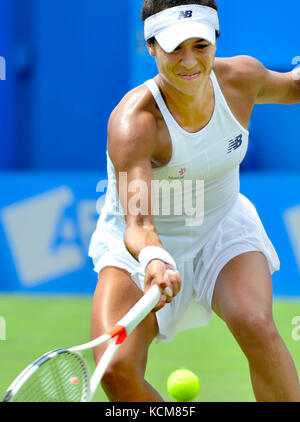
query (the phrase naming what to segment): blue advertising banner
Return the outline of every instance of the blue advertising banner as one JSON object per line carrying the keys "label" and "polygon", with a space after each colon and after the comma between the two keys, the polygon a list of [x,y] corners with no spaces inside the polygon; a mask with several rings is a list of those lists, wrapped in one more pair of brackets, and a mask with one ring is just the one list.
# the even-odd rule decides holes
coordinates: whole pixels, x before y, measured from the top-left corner
{"label": "blue advertising banner", "polygon": [[[0,263],[1,267],[0,290],[4,292],[66,294],[93,294],[97,280],[97,275],[93,270],[93,264],[87,253],[91,235],[95,228],[98,216],[96,208],[100,210],[105,197],[106,173],[34,173],[0,173]],[[241,175],[241,192],[251,200],[256,207],[265,228],[278,253],[281,263],[281,269],[273,275],[274,292],[275,296],[300,296],[300,173],[250,173]]]}
{"label": "blue advertising banner", "polygon": [[0,195],[1,199],[0,212],[0,245],[1,249],[0,260],[2,274],[0,282],[0,290],[9,292],[82,293],[91,293],[97,281],[97,275],[93,271],[92,263],[87,253],[91,234],[95,228],[98,215],[96,211],[96,203],[101,194],[96,192],[97,182],[101,177],[105,180],[106,174],[80,174],[66,173],[60,174],[32,173],[0,174]]}
{"label": "blue advertising banner", "polygon": [[274,293],[278,296],[296,296],[300,297],[300,188],[300,172],[293,172],[287,173],[283,172],[276,172],[272,173],[266,172],[253,172],[241,175],[241,192],[250,199],[255,206],[261,219],[266,231],[276,250],[281,263],[280,271],[273,274],[273,283]]}

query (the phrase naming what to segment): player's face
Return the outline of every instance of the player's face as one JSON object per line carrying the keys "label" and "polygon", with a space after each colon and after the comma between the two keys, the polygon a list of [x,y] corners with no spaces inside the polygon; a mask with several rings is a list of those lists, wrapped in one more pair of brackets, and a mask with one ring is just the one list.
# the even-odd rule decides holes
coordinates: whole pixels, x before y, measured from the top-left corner
{"label": "player's face", "polygon": [[214,63],[216,47],[205,40],[196,38],[192,38],[182,43],[171,53],[166,53],[156,42],[151,50],[149,50],[151,55],[156,57],[158,69],[160,74],[163,79],[175,87],[183,93],[190,95],[194,93],[198,86],[208,80]]}

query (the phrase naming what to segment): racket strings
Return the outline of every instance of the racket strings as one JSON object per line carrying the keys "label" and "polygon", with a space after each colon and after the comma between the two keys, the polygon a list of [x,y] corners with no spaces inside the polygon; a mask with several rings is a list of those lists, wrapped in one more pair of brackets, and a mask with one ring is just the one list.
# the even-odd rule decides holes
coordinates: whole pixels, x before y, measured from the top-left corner
{"label": "racket strings", "polygon": [[24,384],[17,393],[13,401],[22,402],[78,402],[87,400],[89,392],[89,376],[86,367],[79,355],[67,352],[58,354],[44,362]]}

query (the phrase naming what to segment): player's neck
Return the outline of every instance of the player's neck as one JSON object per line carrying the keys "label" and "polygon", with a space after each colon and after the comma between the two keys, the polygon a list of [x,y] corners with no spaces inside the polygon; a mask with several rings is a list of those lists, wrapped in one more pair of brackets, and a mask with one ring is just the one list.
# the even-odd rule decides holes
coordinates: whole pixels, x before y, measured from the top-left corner
{"label": "player's neck", "polygon": [[202,82],[198,87],[196,94],[188,95],[179,90],[175,87],[159,76],[155,78],[168,108],[171,113],[181,126],[185,126],[198,129],[202,126],[202,122],[206,124],[210,119],[215,106],[213,85],[209,77]]}

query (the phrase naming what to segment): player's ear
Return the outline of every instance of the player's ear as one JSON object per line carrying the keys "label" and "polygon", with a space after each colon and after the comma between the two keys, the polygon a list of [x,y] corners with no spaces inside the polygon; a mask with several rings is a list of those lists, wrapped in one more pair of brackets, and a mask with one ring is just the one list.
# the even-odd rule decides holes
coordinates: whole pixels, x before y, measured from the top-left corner
{"label": "player's ear", "polygon": [[149,39],[146,44],[148,50],[150,55],[153,57],[155,57],[156,56],[155,41],[153,42],[152,43]]}

